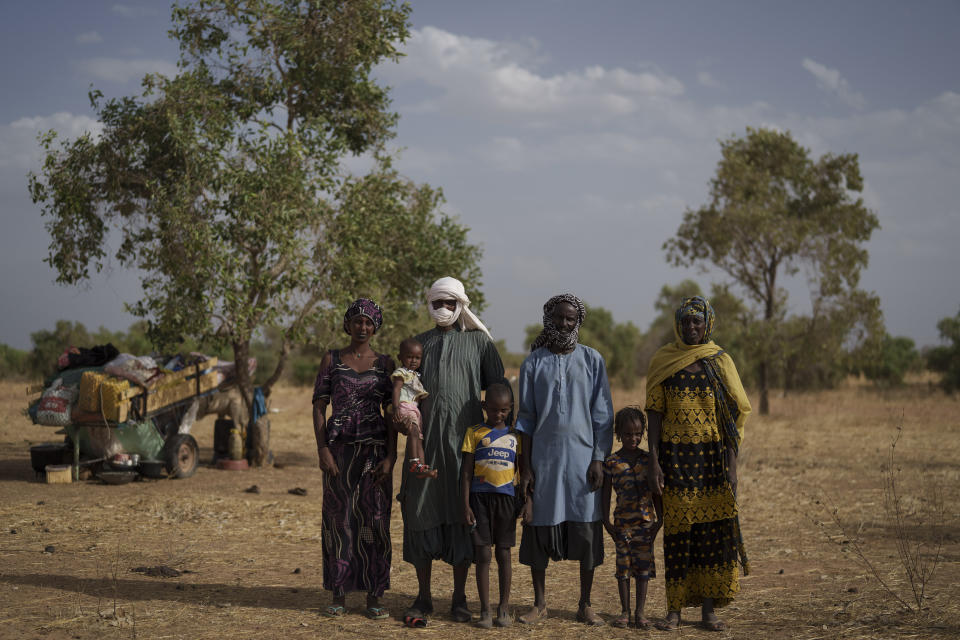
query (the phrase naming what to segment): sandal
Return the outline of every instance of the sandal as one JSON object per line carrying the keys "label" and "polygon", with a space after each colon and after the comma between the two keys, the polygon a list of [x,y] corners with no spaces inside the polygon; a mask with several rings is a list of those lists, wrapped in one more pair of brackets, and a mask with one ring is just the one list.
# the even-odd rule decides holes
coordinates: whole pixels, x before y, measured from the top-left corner
{"label": "sandal", "polygon": [[579,608],[576,615],[576,620],[590,626],[601,626],[605,623],[602,619],[595,615],[590,605],[586,605]]}
{"label": "sandal", "polygon": [[411,615],[405,615],[403,621],[405,626],[412,628],[425,628],[427,625],[427,620],[422,617]]}
{"label": "sandal", "polygon": [[382,607],[377,606],[373,607],[368,607],[365,613],[368,618],[372,620],[381,620],[389,618],[389,614],[388,610]]}
{"label": "sandal", "polygon": [[722,632],[727,630],[726,624],[718,618],[714,620],[701,620],[700,625],[704,630],[715,632]]}
{"label": "sandal", "polygon": [[489,629],[493,627],[493,619],[492,614],[488,611],[481,612],[479,620],[476,621],[475,624],[478,628]]}
{"label": "sandal", "polygon": [[640,630],[651,630],[652,624],[649,620],[645,619],[641,619],[634,622],[633,627]]}
{"label": "sandal", "polygon": [[330,605],[324,610],[323,615],[329,618],[339,618],[344,616],[345,610],[344,606],[340,605]]}
{"label": "sandal", "polygon": [[610,623],[612,627],[617,628],[627,628],[629,625],[629,613],[623,613]]}
{"label": "sandal", "polygon": [[422,598],[418,596],[404,614],[405,616],[416,617],[424,617],[433,613],[434,609],[432,598]]}
{"label": "sandal", "polygon": [[450,612],[452,617],[455,622],[465,623],[472,621],[472,613],[467,606],[466,600],[462,600],[464,601],[452,603]]}
{"label": "sandal", "polygon": [[494,620],[494,625],[500,627],[504,627],[504,628],[512,626],[512,617],[510,613],[509,609],[503,609],[498,606],[497,616]]}
{"label": "sandal", "polygon": [[654,622],[654,628],[663,631],[675,631],[680,629],[682,625],[681,619],[678,614],[676,619],[672,621],[668,613],[668,617],[660,621]]}
{"label": "sandal", "polygon": [[518,620],[521,624],[532,625],[537,623],[548,617],[547,607],[540,608],[535,605],[530,608],[530,610],[518,618]]}
{"label": "sandal", "polygon": [[433,469],[427,464],[417,459],[412,459],[408,468],[409,472],[419,479],[437,478],[438,474],[437,470]]}

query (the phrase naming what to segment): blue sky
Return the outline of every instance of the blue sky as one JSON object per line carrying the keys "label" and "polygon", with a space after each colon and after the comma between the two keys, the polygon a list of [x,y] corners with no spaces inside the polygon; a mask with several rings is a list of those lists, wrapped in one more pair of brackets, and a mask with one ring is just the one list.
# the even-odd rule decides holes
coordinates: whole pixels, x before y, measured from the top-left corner
{"label": "blue sky", "polygon": [[[378,77],[393,87],[394,106],[401,115],[396,144],[404,149],[398,166],[409,178],[444,188],[448,212],[458,215],[484,249],[485,322],[516,351],[522,349],[523,326],[539,321],[541,303],[556,292],[571,291],[645,330],[653,315],[653,302],[661,286],[694,276],[706,289],[723,274],[668,267],[660,246],[674,233],[685,209],[702,205],[719,156],[718,140],[760,125],[787,129],[817,156],[826,152],[858,152],[866,184],[864,199],[882,223],[868,246],[871,258],[860,285],[879,294],[890,333],[913,337],[920,345],[937,343],[936,321],[960,308],[960,257],[960,69],[956,33],[960,23],[960,4],[953,2],[565,2],[544,0],[468,2],[413,0],[413,32],[401,63],[378,68]],[[4,309],[0,341],[25,349],[32,331],[51,327],[61,317],[122,330],[133,320],[122,312],[122,301],[136,299],[139,289],[135,276],[115,270],[80,288],[62,288],[42,260],[49,244],[38,209],[29,202],[25,174],[39,165],[36,132],[53,127],[69,138],[95,126],[86,96],[91,84],[111,97],[135,93],[144,72],[175,73],[176,47],[167,37],[170,9],[165,3],[39,2],[8,7],[0,31],[2,99],[0,103],[0,263]],[[804,281],[789,283],[792,307],[802,312],[810,302]]]}

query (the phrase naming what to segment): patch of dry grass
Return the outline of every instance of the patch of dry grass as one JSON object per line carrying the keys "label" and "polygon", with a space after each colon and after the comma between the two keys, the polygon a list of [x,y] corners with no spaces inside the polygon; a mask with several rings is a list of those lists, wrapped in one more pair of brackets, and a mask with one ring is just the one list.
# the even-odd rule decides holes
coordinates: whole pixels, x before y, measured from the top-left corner
{"label": "patch of dry grass", "polygon": [[[241,472],[218,471],[204,465],[192,479],[139,482],[118,487],[95,484],[48,485],[34,481],[29,462],[29,443],[57,440],[52,428],[33,426],[21,414],[25,400],[23,383],[0,383],[0,637],[99,638],[236,638],[346,636],[471,638],[478,631],[445,618],[452,586],[449,568],[436,565],[434,590],[439,613],[422,632],[404,629],[397,619],[373,623],[362,616],[362,593],[348,598],[349,615],[332,621],[317,615],[329,596],[320,589],[320,473],[316,467],[308,389],[279,388],[272,401],[273,444],[279,467]],[[953,597],[960,570],[960,403],[921,384],[880,394],[858,384],[828,392],[773,397],[771,416],[750,418],[741,458],[741,519],[753,573],[742,580],[742,595],[721,614],[731,627],[727,637],[858,638],[957,637],[960,608]],[[928,592],[927,608],[918,615],[904,613],[849,552],[840,533],[829,526],[828,509],[835,507],[863,542],[864,549],[894,587],[903,588],[891,519],[884,509],[882,469],[888,444],[902,418],[903,436],[897,447],[901,492],[908,506],[924,499],[932,486],[941,486],[946,510],[944,561]],[[486,632],[511,637],[635,637],[640,631],[611,629],[589,630],[573,621],[577,598],[577,565],[562,562],[548,569],[547,584],[551,618],[539,627]],[[395,508],[392,532],[395,546],[392,585],[384,604],[398,616],[417,591],[414,571],[401,561],[400,513]],[[611,616],[620,611],[611,561],[596,571],[594,609]],[[513,603],[521,611],[533,601],[528,573],[515,561]],[[209,417],[194,428],[204,462],[212,456],[213,420]],[[129,569],[163,564],[189,572],[177,578],[152,578]],[[651,583],[648,613],[661,616],[665,606],[662,578]],[[642,402],[642,388],[615,391],[616,407]],[[714,637],[693,627],[684,627],[683,637]],[[286,493],[292,487],[307,488],[306,498]],[[254,483],[262,489],[260,495],[242,492]],[[926,532],[922,526],[910,534],[922,537]]]}

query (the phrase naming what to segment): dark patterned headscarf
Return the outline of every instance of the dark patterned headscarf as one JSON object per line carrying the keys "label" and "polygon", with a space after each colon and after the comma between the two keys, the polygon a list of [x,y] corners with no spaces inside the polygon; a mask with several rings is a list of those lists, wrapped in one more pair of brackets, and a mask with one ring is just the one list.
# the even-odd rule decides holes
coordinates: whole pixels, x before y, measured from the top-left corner
{"label": "dark patterned headscarf", "polygon": [[[585,307],[581,299],[571,294],[561,294],[550,298],[543,306],[543,329],[533,342],[531,346],[531,352],[542,346],[554,347],[561,351],[567,351],[573,349],[578,342],[579,330],[585,317]],[[567,333],[561,332],[553,323],[553,313],[558,305],[563,303],[570,304],[577,312],[577,323],[573,330]]]}
{"label": "dark patterned headscarf", "polygon": [[364,298],[359,298],[350,305],[344,314],[343,325],[344,331],[349,334],[348,325],[349,321],[354,317],[360,315],[367,317],[373,322],[376,332],[382,326],[382,310],[380,306],[372,300]]}
{"label": "dark patterned headscarf", "polygon": [[700,296],[695,296],[684,300],[676,311],[675,316],[675,328],[677,336],[682,340],[682,318],[690,316],[698,316],[705,321],[705,331],[701,344],[705,344],[710,341],[715,320],[715,314],[713,309],[709,302],[704,298]]}

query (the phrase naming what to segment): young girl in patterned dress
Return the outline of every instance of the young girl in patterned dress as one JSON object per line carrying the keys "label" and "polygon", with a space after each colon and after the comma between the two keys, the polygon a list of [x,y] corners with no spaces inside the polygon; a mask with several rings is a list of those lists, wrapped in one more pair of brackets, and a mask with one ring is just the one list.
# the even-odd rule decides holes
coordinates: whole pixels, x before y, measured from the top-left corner
{"label": "young girl in patterned dress", "polygon": [[[648,452],[640,448],[646,427],[645,415],[638,407],[626,407],[617,412],[614,422],[615,435],[623,447],[607,457],[603,464],[604,476],[601,499],[604,527],[614,540],[616,551],[616,574],[621,605],[621,614],[611,625],[617,627],[627,627],[630,623],[630,578],[636,580],[636,607],[632,624],[639,629],[650,629],[650,622],[643,616],[649,578],[656,576],[653,552],[653,543],[661,525],[662,506],[659,497],[651,494],[647,480]],[[610,516],[610,499],[613,488],[618,495],[612,522]]]}

